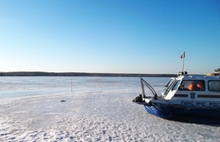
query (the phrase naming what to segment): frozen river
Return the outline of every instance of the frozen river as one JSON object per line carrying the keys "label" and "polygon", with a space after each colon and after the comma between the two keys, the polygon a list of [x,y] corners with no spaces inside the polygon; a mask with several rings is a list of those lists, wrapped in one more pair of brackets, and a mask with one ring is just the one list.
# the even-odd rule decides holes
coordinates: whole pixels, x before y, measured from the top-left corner
{"label": "frozen river", "polygon": [[[143,106],[132,103],[133,98],[141,93],[140,79],[135,77],[0,77],[0,141],[87,141],[144,141],[160,141],[164,142],[171,141],[220,141],[220,125],[207,125],[170,121],[156,117],[147,113]],[[163,87],[169,78],[155,78],[143,78],[153,86],[159,94]]]}

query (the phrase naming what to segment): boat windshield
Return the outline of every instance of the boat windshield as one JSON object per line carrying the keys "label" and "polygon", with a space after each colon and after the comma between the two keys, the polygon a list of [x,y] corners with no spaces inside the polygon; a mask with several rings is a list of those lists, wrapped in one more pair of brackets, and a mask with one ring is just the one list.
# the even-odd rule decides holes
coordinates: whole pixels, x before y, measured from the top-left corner
{"label": "boat windshield", "polygon": [[165,97],[166,91],[167,93],[169,89],[170,90],[172,83],[173,85],[174,79],[173,78],[169,80],[165,86],[162,92],[161,91],[162,95],[164,95]]}
{"label": "boat windshield", "polygon": [[174,79],[170,79],[165,86],[165,87],[169,87],[172,83]]}

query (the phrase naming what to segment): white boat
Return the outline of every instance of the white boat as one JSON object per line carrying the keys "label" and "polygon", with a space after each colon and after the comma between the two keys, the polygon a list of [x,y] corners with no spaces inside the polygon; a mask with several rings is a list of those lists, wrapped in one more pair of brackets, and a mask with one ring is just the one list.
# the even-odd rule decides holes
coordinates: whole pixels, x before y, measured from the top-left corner
{"label": "white boat", "polygon": [[[141,78],[142,93],[133,100],[133,102],[143,105],[148,113],[167,119],[176,120],[195,122],[199,121],[203,122],[209,122],[205,120],[208,120],[212,122],[216,121],[220,121],[220,69],[216,69],[214,73],[203,75],[187,74],[187,72],[180,72],[177,77],[173,77],[168,81],[160,95],[158,95],[151,85]],[[152,94],[145,94],[145,85],[151,90]]]}

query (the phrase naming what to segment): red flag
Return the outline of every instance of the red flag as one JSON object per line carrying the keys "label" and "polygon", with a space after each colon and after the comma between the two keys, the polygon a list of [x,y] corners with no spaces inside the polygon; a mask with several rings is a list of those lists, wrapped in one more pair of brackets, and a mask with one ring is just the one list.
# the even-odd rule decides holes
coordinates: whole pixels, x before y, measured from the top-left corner
{"label": "red flag", "polygon": [[182,55],[180,56],[181,60],[183,58],[185,58],[185,50]]}

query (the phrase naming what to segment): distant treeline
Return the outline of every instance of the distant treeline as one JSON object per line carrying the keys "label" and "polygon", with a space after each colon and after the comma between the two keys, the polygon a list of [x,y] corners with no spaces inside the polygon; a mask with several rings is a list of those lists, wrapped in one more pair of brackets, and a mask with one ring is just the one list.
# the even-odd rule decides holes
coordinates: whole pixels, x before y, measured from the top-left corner
{"label": "distant treeline", "polygon": [[74,72],[65,72],[61,73],[51,72],[0,72],[0,76],[93,76],[110,77],[173,77],[177,75],[175,74],[142,74],[126,73],[90,73]]}

